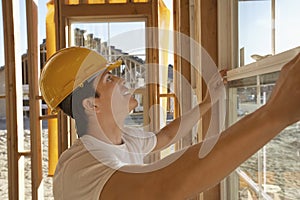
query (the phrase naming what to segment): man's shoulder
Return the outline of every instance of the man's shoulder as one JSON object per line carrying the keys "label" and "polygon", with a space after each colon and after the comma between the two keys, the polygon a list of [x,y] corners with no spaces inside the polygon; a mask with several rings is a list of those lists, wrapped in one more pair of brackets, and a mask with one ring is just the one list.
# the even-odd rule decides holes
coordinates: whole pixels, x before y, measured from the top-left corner
{"label": "man's shoulder", "polygon": [[147,144],[150,140],[151,141],[155,140],[156,137],[154,133],[152,132],[145,131],[139,128],[131,127],[126,127],[125,132],[124,130],[123,139],[126,141],[130,141],[127,143],[137,143],[143,145],[144,145],[145,141]]}
{"label": "man's shoulder", "polygon": [[79,152],[82,152],[84,149],[84,147],[81,141],[79,140],[81,139],[77,139],[71,146],[62,153],[59,159],[60,161],[64,161],[64,160],[74,156]]}
{"label": "man's shoulder", "polygon": [[147,136],[151,135],[151,136],[155,133],[143,130],[143,128],[135,127],[124,127],[123,132],[126,135],[132,136],[136,136],[140,137]]}

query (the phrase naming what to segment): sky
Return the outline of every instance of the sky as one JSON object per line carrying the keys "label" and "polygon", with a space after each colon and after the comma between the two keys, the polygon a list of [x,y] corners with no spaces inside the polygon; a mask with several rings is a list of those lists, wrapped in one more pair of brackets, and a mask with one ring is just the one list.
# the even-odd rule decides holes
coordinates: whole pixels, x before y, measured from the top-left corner
{"label": "sky", "polygon": [[[21,39],[20,37],[21,44],[21,48],[22,54],[27,52],[26,51],[27,47],[27,42],[26,13],[26,8],[25,4],[26,0],[13,0],[15,1],[19,1],[20,8],[20,30],[19,28]],[[47,9],[46,4],[49,0],[36,0],[36,1],[38,5],[38,13],[39,33],[39,43],[42,43],[43,40],[46,36],[45,31],[45,17],[47,13]],[[4,66],[4,56],[3,37],[3,27],[2,6],[2,1],[0,1],[0,66]]]}
{"label": "sky", "polygon": [[[249,57],[254,54],[265,55],[271,53],[271,11],[270,0],[263,0],[259,1],[245,1],[239,3],[239,26],[240,24],[239,33],[239,48],[244,47],[245,49],[245,62],[248,63],[255,61]],[[276,0],[276,44],[276,53],[278,53],[297,46],[300,46],[300,13],[298,8],[300,7],[300,0]],[[15,0],[20,2],[20,16],[21,48],[22,54],[26,53],[27,45],[26,19],[25,0]],[[45,17],[47,12],[46,3],[50,0],[35,0],[38,2],[39,14],[39,42],[40,44],[45,37]],[[0,11],[0,66],[4,65],[3,34],[2,5],[2,1],[0,1],[1,10]],[[128,24],[113,26],[111,32],[113,32],[115,27],[117,32],[123,31],[127,31],[128,25]],[[172,0],[166,0],[166,4],[169,8],[172,4]],[[100,25],[95,32],[100,33]],[[103,34],[102,38],[106,38]],[[91,30],[92,33],[95,30]]]}

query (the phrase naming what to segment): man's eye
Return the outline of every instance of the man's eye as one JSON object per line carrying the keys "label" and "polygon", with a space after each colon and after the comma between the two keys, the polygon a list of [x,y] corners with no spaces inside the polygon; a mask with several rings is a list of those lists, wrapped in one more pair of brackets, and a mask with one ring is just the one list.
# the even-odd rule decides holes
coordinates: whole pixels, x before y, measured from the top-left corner
{"label": "man's eye", "polygon": [[106,81],[111,82],[112,81],[112,77],[113,76],[109,75],[106,80]]}

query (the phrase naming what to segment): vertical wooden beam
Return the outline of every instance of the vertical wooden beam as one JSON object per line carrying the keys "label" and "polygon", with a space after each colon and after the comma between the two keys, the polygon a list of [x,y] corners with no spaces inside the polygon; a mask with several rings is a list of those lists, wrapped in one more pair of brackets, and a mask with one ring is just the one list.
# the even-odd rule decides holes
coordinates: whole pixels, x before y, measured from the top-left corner
{"label": "vertical wooden beam", "polygon": [[[146,69],[147,76],[146,77],[146,83],[151,83],[146,85],[146,95],[144,95],[145,102],[146,108],[144,108],[144,121],[144,125],[147,125],[148,129],[147,131],[155,131],[159,130],[160,122],[159,113],[160,115],[159,109],[157,105],[159,105],[159,84],[158,86],[159,81],[158,76],[159,78],[159,68],[158,70],[159,62],[159,52],[158,48],[158,31],[155,30],[158,28],[158,1],[151,1],[152,11],[152,15],[147,15],[146,28],[146,48],[146,63],[150,64]],[[146,157],[145,162],[148,163],[153,162],[160,159],[160,153],[154,153]],[[150,113],[150,108],[152,109]]]}
{"label": "vertical wooden beam", "polygon": [[272,25],[271,36],[272,52],[272,55],[275,55],[276,51],[276,40],[275,42],[276,36],[275,24],[276,16],[275,18],[276,13],[275,10],[276,6],[275,8],[276,1],[274,0],[272,0],[271,3],[271,13],[272,23],[271,21]]}
{"label": "vertical wooden beam", "polygon": [[42,165],[42,161],[41,138],[41,129],[39,117],[40,115],[40,105],[38,97],[39,91],[38,85],[39,65],[39,58],[38,31],[38,11],[37,0],[26,0],[27,31],[28,43],[28,60],[29,82],[29,94],[30,98],[29,102],[30,110],[30,124],[31,146],[31,171],[32,199],[34,200],[43,199],[43,188]]}
{"label": "vertical wooden beam", "polygon": [[[178,30],[180,34],[179,43],[179,47],[178,45],[180,55],[179,59],[179,63],[180,63],[178,67],[180,75],[180,87],[179,85],[180,91],[179,90],[180,97],[180,101],[181,115],[188,111],[192,108],[192,99],[191,76],[191,52],[190,41],[191,37],[190,30],[190,0],[179,0],[179,19]],[[187,146],[192,145],[193,141],[192,132],[185,136],[182,140],[182,145],[183,147]]]}
{"label": "vertical wooden beam", "polygon": [[[193,33],[190,34],[193,38],[200,46],[199,52],[197,52],[197,49],[193,50],[192,51],[192,56],[194,57],[190,58],[195,62],[192,63],[197,63],[201,62],[201,50],[202,52],[201,45],[201,1],[194,1],[192,17],[192,21],[191,21],[193,28]],[[195,82],[195,87],[196,91],[195,92],[197,97],[198,103],[203,100],[202,87],[203,87],[202,78],[201,73],[200,75],[201,70],[201,66],[199,65],[200,66],[195,66],[194,72],[192,76],[195,80],[192,82]],[[198,142],[201,142],[202,138],[202,121],[200,120],[198,124],[198,132],[197,136]]]}
{"label": "vertical wooden beam", "polygon": [[[207,52],[215,63],[217,64],[218,62],[218,34],[217,5],[217,0],[201,0],[201,42],[202,46]],[[218,183],[218,185],[203,193],[203,200],[219,200],[220,198],[220,186]],[[208,114],[204,116],[202,121],[203,125],[203,135],[205,138],[205,134],[208,129],[210,122],[210,114],[212,113],[208,113]],[[205,95],[206,90],[207,89],[203,87],[203,95]],[[202,85],[205,85],[204,81]]]}
{"label": "vertical wooden beam", "polygon": [[[174,90],[176,102],[174,110],[174,118],[176,118],[180,116],[180,108],[179,95],[179,91],[178,82],[179,84],[178,78],[176,75],[179,71],[178,67],[179,63],[178,58],[179,60],[179,56],[175,53],[174,56],[174,63],[173,70],[174,74],[173,76]],[[179,20],[179,9],[178,2],[179,1],[175,0],[173,2],[173,27],[174,33],[176,33],[178,32]],[[176,37],[175,36],[173,41],[174,45],[174,52],[178,52],[177,51],[178,47],[178,42]]]}
{"label": "vertical wooden beam", "polygon": [[[55,6],[55,13],[56,33],[56,50],[67,47],[66,46],[66,32],[65,27],[67,26],[65,17],[63,17],[62,12],[62,11],[64,4],[62,1],[58,0],[54,0]],[[68,121],[67,117],[64,113],[60,112],[58,115],[58,155],[60,155],[69,147],[68,130]]]}
{"label": "vertical wooden beam", "polygon": [[23,156],[19,156],[19,150],[22,148],[21,143],[23,134],[22,91],[22,79],[20,47],[20,36],[18,32],[19,19],[18,12],[19,7],[18,2],[11,0],[3,0],[2,3],[3,23],[4,37],[5,63],[5,72],[6,80],[5,78],[6,98],[6,112],[7,134],[7,145],[8,167],[8,193],[9,199],[24,199],[24,175],[22,171],[24,166]]}
{"label": "vertical wooden beam", "polygon": [[[158,97],[159,95],[158,76],[159,74],[158,68],[159,60],[159,53],[158,48],[147,48],[146,51],[146,62],[151,64],[152,65],[147,68],[147,75],[148,81],[146,81],[152,84],[148,84],[147,88],[148,98],[148,108],[146,108],[148,114],[149,112],[149,108],[150,108],[154,109],[155,110],[149,114],[151,114],[150,119],[151,117],[151,125],[150,129],[151,131],[155,131],[159,129],[159,111],[157,106],[159,103]],[[158,1],[152,1],[152,16],[148,16],[148,18],[146,26],[148,28],[152,27],[157,28],[158,26]],[[153,29],[153,31],[147,31],[146,40],[147,43],[146,46],[151,47],[158,47],[158,31],[155,30],[157,29]],[[150,120],[146,121],[150,122]]]}

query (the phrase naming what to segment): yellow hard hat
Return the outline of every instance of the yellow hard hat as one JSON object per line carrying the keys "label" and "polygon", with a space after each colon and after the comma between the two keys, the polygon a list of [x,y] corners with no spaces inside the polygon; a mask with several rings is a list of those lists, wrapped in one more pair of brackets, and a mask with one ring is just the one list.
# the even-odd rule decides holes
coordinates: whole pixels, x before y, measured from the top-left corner
{"label": "yellow hard hat", "polygon": [[58,51],[53,55],[49,59],[46,63],[42,71],[39,82],[42,96],[45,101],[53,113],[55,113],[59,110],[58,106],[66,97],[72,93],[72,91],[80,86],[87,80],[94,75],[101,71],[110,70],[117,67],[123,63],[121,61],[117,61],[114,63],[108,64],[106,59],[97,52],[87,48],[81,47],[69,47]]}

